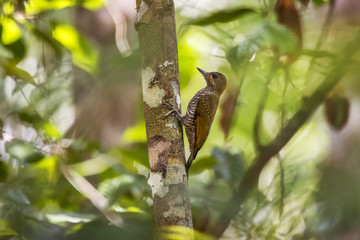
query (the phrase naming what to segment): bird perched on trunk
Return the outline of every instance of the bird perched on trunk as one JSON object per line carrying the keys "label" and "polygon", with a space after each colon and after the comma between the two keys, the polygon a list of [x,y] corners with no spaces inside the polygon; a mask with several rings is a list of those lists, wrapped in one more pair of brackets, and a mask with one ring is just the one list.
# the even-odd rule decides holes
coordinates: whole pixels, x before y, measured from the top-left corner
{"label": "bird perched on trunk", "polygon": [[185,115],[183,115],[169,103],[164,103],[172,110],[164,116],[166,117],[173,113],[181,122],[185,126],[185,130],[188,138],[190,151],[190,155],[186,164],[186,173],[188,174],[189,169],[198,152],[204,144],[208,136],[218,105],[220,97],[226,87],[227,82],[226,78],[223,74],[216,72],[207,72],[199,68],[197,68],[206,80],[207,86],[196,93],[194,97],[190,101]]}

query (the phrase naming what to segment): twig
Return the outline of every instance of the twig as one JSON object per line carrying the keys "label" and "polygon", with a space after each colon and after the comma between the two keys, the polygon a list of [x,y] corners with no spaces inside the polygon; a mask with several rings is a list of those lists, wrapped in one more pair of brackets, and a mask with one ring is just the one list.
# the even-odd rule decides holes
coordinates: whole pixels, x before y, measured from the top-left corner
{"label": "twig", "polygon": [[[324,23],[323,23],[321,32],[318,39],[315,47],[315,51],[319,50],[321,46],[326,38],[328,34],[333,16],[335,5],[336,0],[331,0],[329,5],[329,9],[326,16]],[[317,60],[317,58],[315,57],[313,57],[310,63],[308,70],[306,74],[305,83],[308,83],[310,79],[312,70],[314,65]]]}
{"label": "twig", "polygon": [[281,158],[280,154],[277,154],[277,159],[279,164],[280,180],[280,216],[282,215],[284,207],[285,191],[285,177],[284,170],[282,162],[282,158]]}
{"label": "twig", "polygon": [[266,80],[264,93],[262,95],[259,104],[256,114],[254,123],[253,127],[254,141],[255,146],[257,150],[261,150],[263,146],[262,145],[260,138],[260,126],[262,121],[263,113],[268,95],[269,93],[269,85],[277,69],[277,63],[278,62],[274,61],[270,70],[271,71],[268,76]]}

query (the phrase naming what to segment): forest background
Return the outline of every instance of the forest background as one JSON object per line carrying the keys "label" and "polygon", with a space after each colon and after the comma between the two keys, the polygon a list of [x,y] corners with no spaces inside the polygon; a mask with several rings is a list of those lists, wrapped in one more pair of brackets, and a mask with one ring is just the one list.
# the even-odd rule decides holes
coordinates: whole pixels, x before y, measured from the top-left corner
{"label": "forest background", "polygon": [[[218,71],[227,76],[228,83],[208,139],[190,170],[189,188],[195,239],[360,239],[360,204],[359,146],[360,126],[359,44],[360,2],[353,0],[278,0],[228,0],[224,1],[204,0],[175,0],[175,8],[181,100],[183,114],[190,99],[205,83],[196,67],[209,71]],[[0,36],[0,239],[157,239],[157,235],[153,204],[152,190],[147,181],[150,173],[145,128],[141,81],[141,64],[137,30],[136,2],[125,0],[66,0],[62,1],[40,0],[24,1],[1,1]],[[225,210],[228,205],[236,212],[222,233],[214,234],[211,229]],[[256,165],[258,156],[269,150],[274,155]],[[238,206],[231,205],[239,189],[245,193]],[[167,233],[169,238],[177,235],[176,231]]]}

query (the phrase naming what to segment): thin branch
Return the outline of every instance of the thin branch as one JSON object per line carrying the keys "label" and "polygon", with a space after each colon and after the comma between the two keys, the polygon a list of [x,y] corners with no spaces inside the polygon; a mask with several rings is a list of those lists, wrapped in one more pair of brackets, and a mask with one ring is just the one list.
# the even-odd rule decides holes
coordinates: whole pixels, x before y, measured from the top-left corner
{"label": "thin branch", "polygon": [[313,94],[303,100],[303,103],[301,107],[287,123],[284,127],[278,134],[275,139],[261,149],[261,150],[253,160],[251,165],[245,174],[240,184],[234,194],[225,205],[225,208],[213,225],[208,229],[208,233],[218,238],[222,235],[229,225],[231,221],[238,213],[242,204],[251,190],[256,184],[263,168],[273,156],[277,155],[279,152],[308,120],[315,111],[344,76],[349,66],[348,61],[358,52],[360,47],[358,43],[360,40],[360,34],[357,34],[354,38],[345,48],[342,55],[334,62],[334,65],[332,70]]}
{"label": "thin branch", "polygon": [[269,85],[277,69],[277,63],[275,60],[272,65],[274,65],[270,68],[270,72],[266,80],[264,93],[262,95],[259,104],[256,114],[254,123],[253,127],[254,139],[254,143],[257,150],[261,150],[263,146],[260,139],[260,129],[263,116],[263,112],[265,107],[266,101],[268,97],[269,91]]}
{"label": "thin branch", "polygon": [[[329,9],[326,16],[325,20],[322,26],[321,32],[318,39],[315,47],[315,51],[316,51],[320,50],[321,46],[325,40],[328,35],[331,24],[333,17],[334,10],[335,8],[335,4],[336,0],[331,0],[329,5]],[[306,75],[305,82],[306,83],[308,83],[310,79],[312,70],[314,65],[315,65],[317,58],[315,57],[313,57],[311,61]]]}
{"label": "thin branch", "polygon": [[285,191],[285,176],[284,169],[281,156],[279,155],[281,154],[277,154],[277,159],[279,164],[280,180],[280,216],[282,215],[284,207]]}

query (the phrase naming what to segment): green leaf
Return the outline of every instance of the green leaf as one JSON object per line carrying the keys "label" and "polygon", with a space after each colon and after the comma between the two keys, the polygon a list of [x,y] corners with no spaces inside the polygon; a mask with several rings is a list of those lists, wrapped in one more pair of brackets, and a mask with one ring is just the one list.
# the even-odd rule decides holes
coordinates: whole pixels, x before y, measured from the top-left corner
{"label": "green leaf", "polygon": [[332,2],[330,1],[335,1],[333,0],[312,0],[313,4],[316,6],[322,6],[324,4]]}
{"label": "green leaf", "polygon": [[104,7],[104,2],[105,4],[106,0],[85,0],[81,1],[83,7],[84,7],[90,10],[94,10],[93,11],[101,8]]}
{"label": "green leaf", "polygon": [[253,55],[266,45],[271,45],[268,47],[276,47],[279,51],[280,54],[288,53],[294,51],[298,40],[294,34],[288,29],[282,25],[275,23],[265,23],[261,25],[250,34],[241,42],[235,46],[229,49],[226,54],[226,58],[234,69],[238,69],[240,65],[247,63]]}
{"label": "green leaf", "polygon": [[56,171],[58,168],[58,157],[54,155],[50,155],[52,156],[42,158],[36,165],[37,168],[46,170],[47,175],[48,173],[47,179],[49,182],[53,182],[54,183],[57,178],[58,172]]}
{"label": "green leaf", "polygon": [[5,45],[8,45],[15,42],[21,38],[22,37],[22,33],[15,21],[10,18],[5,17],[1,17],[3,18],[0,18],[0,22],[3,27],[2,30],[1,38],[1,42]]}
{"label": "green leaf", "polygon": [[[7,27],[6,28],[9,26],[4,26],[2,22],[0,20],[0,34],[2,37],[6,35],[5,40],[8,43],[1,41],[2,46],[4,46],[9,52],[6,52],[6,58],[11,59],[12,64],[16,65],[19,62],[24,58],[26,51],[26,47],[24,42],[23,37],[19,37],[14,38],[14,36],[10,37],[9,34],[11,34],[8,30],[3,27]],[[11,57],[7,55],[10,55],[11,52]],[[10,39],[13,38],[13,40]]]}
{"label": "green leaf", "polygon": [[125,194],[127,194],[135,184],[135,178],[129,175],[122,175],[115,178],[105,180],[101,182],[98,189],[100,193],[106,197],[109,201],[110,205],[112,204],[118,199]]}
{"label": "green leaf", "polygon": [[216,160],[218,164],[215,167],[215,172],[220,178],[224,180],[232,187],[236,187],[240,181],[241,178],[243,174],[244,168],[244,162],[243,157],[241,154],[237,153],[238,154],[233,154],[226,150],[222,150],[222,149],[215,147],[212,152],[212,155]]}
{"label": "green leaf", "polygon": [[35,111],[29,108],[29,107],[25,107],[15,111],[14,114],[16,114],[21,121],[28,123],[37,130],[41,132],[45,137],[57,140],[61,139],[62,135],[62,134],[59,128],[56,124],[49,120],[49,121],[46,120]]}
{"label": "green leaf", "polygon": [[59,140],[62,136],[61,132],[58,126],[55,124],[48,121],[47,121],[43,123],[41,127],[44,132],[45,136],[46,136],[53,139]]}
{"label": "green leaf", "polygon": [[36,83],[32,76],[27,72],[15,66],[14,64],[10,63],[0,63],[0,67],[1,65],[5,70],[7,75],[14,79],[15,80],[22,80],[27,83],[29,83],[35,86],[36,86]]}
{"label": "green leaf", "polygon": [[295,35],[289,29],[282,25],[274,23],[267,23],[262,26],[262,27],[264,40],[270,44],[272,46],[276,46],[279,51],[280,54],[288,53],[294,51],[298,40],[297,39]]}
{"label": "green leaf", "polygon": [[144,122],[140,122],[140,123],[134,126],[127,128],[123,134],[122,133],[122,138],[125,142],[129,143],[138,142],[146,142],[146,131],[145,124]]}
{"label": "green leaf", "polygon": [[301,54],[309,56],[315,58],[329,58],[333,59],[337,57],[336,56],[335,54],[325,50],[319,50],[307,49],[303,49],[301,52]]}
{"label": "green leaf", "polygon": [[96,73],[98,61],[98,53],[94,47],[84,38],[78,33],[76,29],[69,25],[56,24],[54,27],[52,32],[53,38],[60,42],[61,44],[71,52],[72,58],[73,63],[84,70],[93,74]]}
{"label": "green leaf", "polygon": [[260,48],[262,44],[262,42],[259,34],[257,33],[256,33],[246,39],[238,45],[232,48],[227,52],[226,57],[227,59],[234,69],[236,69],[241,65],[247,63],[251,58]]}
{"label": "green leaf", "polygon": [[20,235],[9,226],[8,221],[4,220],[0,220],[0,239],[5,240],[16,239],[20,239],[17,237]]}
{"label": "green leaf", "polygon": [[16,159],[24,163],[34,163],[40,161],[44,156],[41,152],[36,149],[32,144],[19,139],[15,139],[15,140],[6,143],[5,146],[5,150],[11,157]]}
{"label": "green leaf", "polygon": [[25,107],[23,108],[18,109],[13,113],[17,114],[18,117],[21,121],[26,122],[30,124],[36,128],[38,128],[45,120],[38,115],[34,110],[27,108],[29,107]]}
{"label": "green leaf", "polygon": [[40,13],[40,12],[52,10],[57,10],[78,5],[80,5],[91,10],[95,10],[100,8],[104,6],[104,4],[102,0],[80,0],[82,1],[74,0],[33,0],[31,1],[27,1],[26,7],[25,9],[26,13],[31,15]]}
{"label": "green leaf", "polygon": [[182,50],[180,51],[179,52],[179,73],[180,83],[181,89],[187,86],[192,76],[196,71],[195,67],[197,62],[197,58],[198,54],[196,49],[189,44],[186,37],[182,37],[180,41],[178,42],[179,46],[178,48]]}
{"label": "green leaf", "polygon": [[7,16],[12,14],[14,12],[15,8],[15,6],[10,2],[5,2],[2,4],[2,8],[4,15],[8,15]]}
{"label": "green leaf", "polygon": [[137,144],[132,146],[128,148],[120,148],[112,150],[109,154],[119,157],[121,163],[125,166],[130,169],[134,169],[134,161],[139,163],[149,169],[149,163],[148,158],[147,147],[146,143],[139,143]]}
{"label": "green leaf", "polygon": [[250,8],[241,7],[239,8],[231,9],[227,9],[217,12],[211,14],[207,16],[191,20],[187,23],[190,25],[200,25],[198,26],[208,25],[216,23],[224,23],[229,22],[247,15],[250,14],[259,13],[255,10]]}
{"label": "green leaf", "polygon": [[195,160],[192,165],[190,169],[189,168],[189,172],[193,174],[200,173],[205,170],[208,169],[212,168],[218,164],[217,160],[214,157],[208,156],[204,157],[202,157],[198,159]]}
{"label": "green leaf", "polygon": [[[52,214],[46,214],[46,216],[49,220],[50,222],[56,224],[67,223],[80,223],[89,222],[97,217],[96,216],[95,214],[91,214],[72,212],[58,212],[60,213]],[[71,229],[67,231],[68,234],[72,232],[73,228],[69,228]],[[74,225],[77,227],[74,227],[78,230],[79,225]]]}

